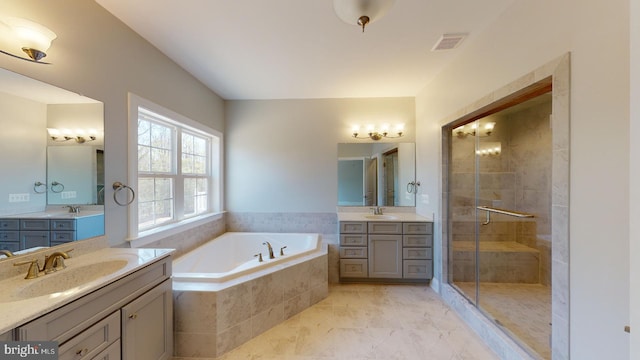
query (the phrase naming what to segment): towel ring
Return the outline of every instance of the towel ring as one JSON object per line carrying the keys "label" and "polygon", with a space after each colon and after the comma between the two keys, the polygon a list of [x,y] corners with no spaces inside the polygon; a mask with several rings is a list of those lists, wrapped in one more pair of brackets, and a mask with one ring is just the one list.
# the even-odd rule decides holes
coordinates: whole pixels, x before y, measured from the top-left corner
{"label": "towel ring", "polygon": [[63,190],[64,192],[64,186],[63,184],[56,181],[53,181],[51,184],[51,191],[54,193],[61,193]]}
{"label": "towel ring", "polygon": [[[33,189],[35,193],[40,194],[46,193],[47,189],[47,188],[46,184],[39,181],[37,182],[35,182],[34,185]],[[44,187],[43,191],[39,191],[39,189],[42,190],[41,187],[43,187],[44,185]]]}
{"label": "towel ring", "polygon": [[[127,206],[131,204],[135,199],[135,192],[131,187],[120,182],[114,182],[112,186],[113,186],[114,192],[113,198],[115,203],[120,206]],[[132,196],[131,200],[128,201],[124,203],[120,202],[117,198],[117,193],[124,189],[125,189],[129,190]]]}
{"label": "towel ring", "polygon": [[419,185],[420,187],[420,182],[418,181],[412,181],[408,183],[406,188],[407,192],[408,193],[412,193],[417,194],[418,190]]}

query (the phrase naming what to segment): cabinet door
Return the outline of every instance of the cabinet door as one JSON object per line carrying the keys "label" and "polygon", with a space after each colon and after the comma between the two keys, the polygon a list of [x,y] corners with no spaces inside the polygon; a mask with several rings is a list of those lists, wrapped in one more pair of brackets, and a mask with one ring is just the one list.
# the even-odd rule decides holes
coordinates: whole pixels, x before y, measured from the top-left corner
{"label": "cabinet door", "polygon": [[20,231],[20,239],[21,249],[25,249],[35,247],[43,246],[47,247],[50,246],[50,235],[49,231]]}
{"label": "cabinet door", "polygon": [[146,360],[171,359],[173,349],[173,315],[171,278],[159,285],[122,308],[121,314],[122,318],[122,360]]}
{"label": "cabinet door", "polygon": [[369,278],[402,278],[403,274],[402,261],[402,235],[369,235],[368,258]]}

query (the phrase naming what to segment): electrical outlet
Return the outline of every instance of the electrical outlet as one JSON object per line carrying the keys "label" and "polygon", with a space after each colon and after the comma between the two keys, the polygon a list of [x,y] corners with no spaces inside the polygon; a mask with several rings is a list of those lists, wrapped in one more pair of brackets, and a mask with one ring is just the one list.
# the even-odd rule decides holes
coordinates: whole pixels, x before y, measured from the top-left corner
{"label": "electrical outlet", "polygon": [[430,202],[430,199],[428,194],[422,194],[421,196],[421,200],[423,204],[427,204],[427,206]]}
{"label": "electrical outlet", "polygon": [[9,194],[9,201],[10,203],[21,202],[26,202],[30,201],[30,194],[28,193],[23,193],[21,194]]}
{"label": "electrical outlet", "polygon": [[61,193],[61,199],[70,199],[78,197],[76,191],[66,191]]}

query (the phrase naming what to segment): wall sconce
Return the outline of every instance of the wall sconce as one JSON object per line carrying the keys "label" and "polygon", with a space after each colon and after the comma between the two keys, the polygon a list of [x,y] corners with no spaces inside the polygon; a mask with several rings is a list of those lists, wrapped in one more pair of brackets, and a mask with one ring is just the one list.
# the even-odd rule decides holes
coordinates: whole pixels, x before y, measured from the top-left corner
{"label": "wall sconce", "polygon": [[490,136],[493,131],[495,126],[495,122],[489,122],[482,124],[478,122],[474,122],[472,123],[460,126],[454,129],[453,132],[458,138],[463,138],[469,135],[474,136]]}
{"label": "wall sconce", "polygon": [[47,128],[48,133],[51,139],[56,142],[63,142],[71,140],[75,140],[77,143],[81,144],[89,141],[93,141],[97,139],[97,132],[94,128],[86,131],[82,129],[77,129],[73,131],[69,129],[63,129]]}
{"label": "wall sconce", "polygon": [[[7,55],[27,61],[45,64],[49,63],[39,61],[44,58],[52,42],[57,36],[56,34],[44,26],[26,19],[14,17],[0,17],[0,40],[2,40],[2,45],[4,49],[0,49],[1,52]],[[20,49],[29,56],[27,57],[18,55]]]}
{"label": "wall sconce", "polygon": [[487,143],[483,143],[475,153],[479,156],[497,156],[501,154],[501,143],[499,142],[491,142]]}
{"label": "wall sconce", "polygon": [[389,125],[385,124],[378,130],[372,125],[368,125],[366,131],[368,136],[359,136],[359,126],[357,125],[353,127],[352,132],[352,137],[359,139],[371,139],[377,141],[383,138],[397,138],[403,136],[403,130],[404,124],[397,124],[394,132],[395,136],[389,135]]}

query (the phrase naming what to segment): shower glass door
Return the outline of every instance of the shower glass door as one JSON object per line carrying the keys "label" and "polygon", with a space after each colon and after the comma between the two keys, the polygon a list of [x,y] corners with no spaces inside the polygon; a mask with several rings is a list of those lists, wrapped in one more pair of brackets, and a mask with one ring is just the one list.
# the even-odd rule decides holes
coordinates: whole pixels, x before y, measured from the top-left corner
{"label": "shower glass door", "polygon": [[548,93],[504,110],[456,127],[451,130],[448,167],[449,263],[449,282],[510,336],[518,341],[527,350],[545,359],[550,358],[551,280],[550,252],[551,226],[551,134],[549,118],[551,110],[551,99]]}

